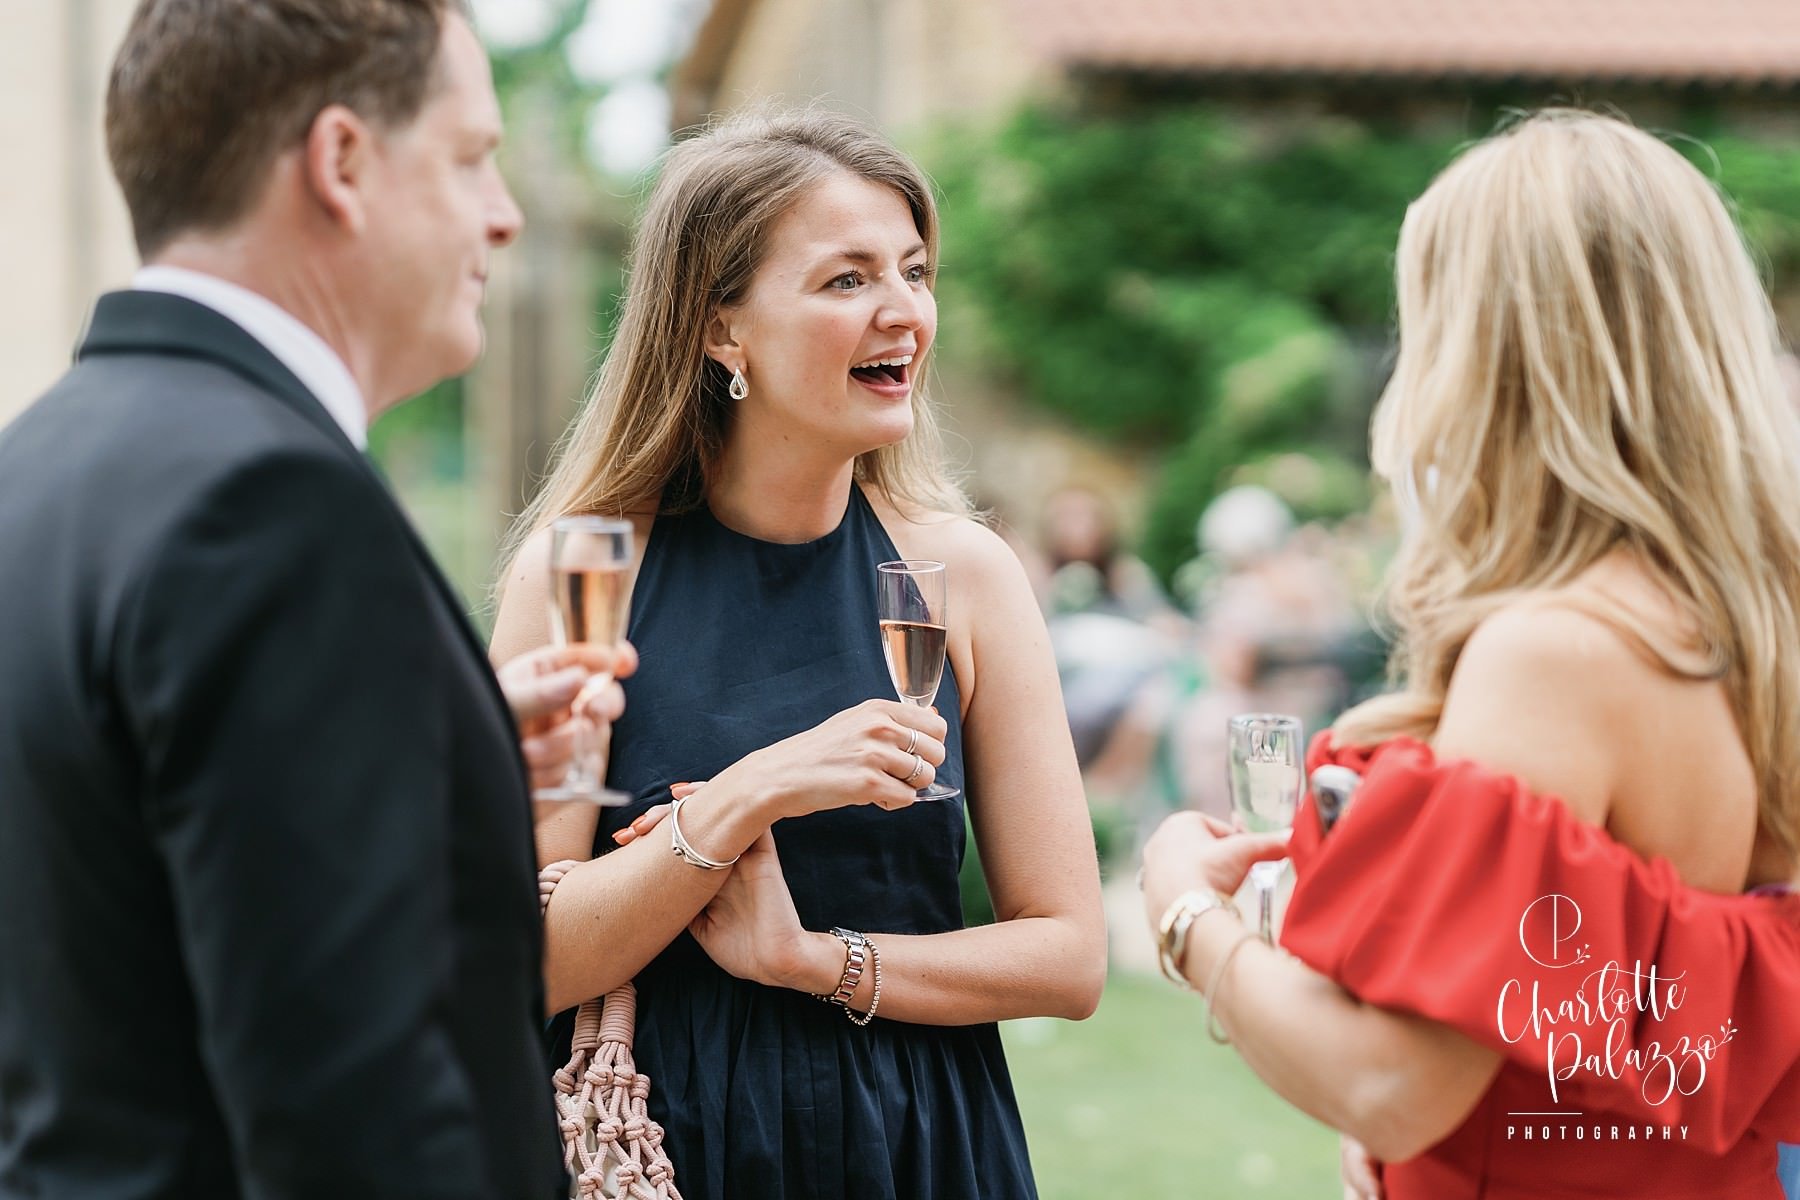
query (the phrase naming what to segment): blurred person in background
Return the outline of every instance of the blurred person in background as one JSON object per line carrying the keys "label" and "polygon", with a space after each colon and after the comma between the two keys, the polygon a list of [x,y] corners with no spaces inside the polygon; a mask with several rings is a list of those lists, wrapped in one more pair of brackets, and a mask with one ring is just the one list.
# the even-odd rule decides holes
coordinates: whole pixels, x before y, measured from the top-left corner
{"label": "blurred person in background", "polygon": [[1208,505],[1198,524],[1198,546],[1219,566],[1220,576],[1205,598],[1199,616],[1201,649],[1215,687],[1243,695],[1249,708],[1299,714],[1311,725],[1342,708],[1349,685],[1339,661],[1342,646],[1360,630],[1360,619],[1344,581],[1330,554],[1329,535],[1318,525],[1297,526],[1287,504],[1267,489],[1245,484],[1223,492]]}
{"label": "blurred person in background", "polygon": [[1114,509],[1100,494],[1083,486],[1064,486],[1047,498],[1040,518],[1042,555],[1049,578],[1046,607],[1052,612],[1101,612],[1145,623],[1178,636],[1184,626],[1145,562],[1125,550]]}
{"label": "blurred person in background", "polygon": [[[976,523],[943,471],[934,414],[922,386],[936,328],[937,214],[919,169],[877,134],[836,114],[806,112],[737,118],[683,142],[670,153],[637,230],[621,324],[590,401],[566,439],[545,489],[517,525],[494,640],[509,655],[547,637],[547,523],[565,513],[628,515],[639,533],[628,629],[644,657],[613,740],[610,784],[633,796],[624,808],[576,811],[540,830],[541,861],[589,860],[563,877],[546,912],[551,1006],[561,1010],[636,978],[636,1063],[654,1082],[648,1101],[687,1200],[798,1197],[922,1200],[1036,1195],[996,1021],[1035,1014],[1083,1018],[1097,1005],[1106,965],[1093,841],[1047,639],[1025,572],[999,538]],[[876,623],[876,564],[897,559],[934,559],[948,566],[948,665],[933,710],[896,702]],[[963,929],[958,879],[967,803],[998,921]],[[915,803],[915,790],[935,779],[963,788],[963,797]],[[566,1018],[555,1029],[559,1053],[570,1044]]]}
{"label": "blurred person in background", "polygon": [[556,778],[568,756],[569,704],[599,659],[545,651],[507,665],[501,689],[462,608],[361,449],[370,417],[472,364],[481,346],[482,275],[521,220],[493,163],[500,119],[484,53],[459,7],[443,0],[145,0],[114,63],[106,109],[107,144],[145,265],[131,289],[101,297],[69,374],[0,434],[0,550],[15,568],[0,574],[0,811],[0,1195],[24,1197],[548,1197],[562,1180],[538,1034],[542,994],[522,721],[537,778]]}
{"label": "blurred person in background", "polygon": [[1045,571],[1043,602],[1078,758],[1085,772],[1103,777],[1138,775],[1145,752],[1135,726],[1123,729],[1120,723],[1146,683],[1161,672],[1174,656],[1187,624],[1166,599],[1147,565],[1124,549],[1114,510],[1098,493],[1081,486],[1065,486],[1049,495],[1040,518],[1040,552]]}
{"label": "blurred person in background", "polygon": [[1195,529],[1199,556],[1185,573],[1195,584],[1193,630],[1178,661],[1138,694],[1123,720],[1117,743],[1137,746],[1138,775],[1157,780],[1162,793],[1140,807],[1140,818],[1152,824],[1173,807],[1187,807],[1225,818],[1231,810],[1225,791],[1225,729],[1229,716],[1244,711],[1294,712],[1312,729],[1340,711],[1350,696],[1355,657],[1367,632],[1335,553],[1334,535],[1316,525],[1298,526],[1288,505],[1267,488],[1242,484],[1222,492],[1205,509]]}
{"label": "blurred person in background", "polygon": [[[1345,713],[1310,763],[1359,771],[1354,801],[1329,834],[1318,806],[1305,811],[1289,846],[1180,814],[1145,849],[1145,903],[1173,969],[1200,990],[1246,1061],[1288,1100],[1364,1143],[1386,1171],[1352,1171],[1351,1190],[1401,1200],[1581,1196],[1779,1198],[1776,1140],[1800,1130],[1800,901],[1791,893],[1800,841],[1800,505],[1800,436],[1777,374],[1774,319],[1750,258],[1716,189],[1669,146],[1610,117],[1550,110],[1462,155],[1408,212],[1397,255],[1401,352],[1373,425],[1374,463],[1415,512],[1388,583],[1404,686]],[[1278,952],[1245,931],[1216,897],[1235,890],[1251,860],[1291,854],[1299,875]],[[1546,896],[1578,907],[1579,941],[1546,948],[1530,915]],[[1553,1006],[1584,985],[1622,1013],[1585,1020]],[[1635,1000],[1593,981],[1605,964],[1637,964]],[[1681,985],[1657,1006],[1641,988],[1646,963]],[[1568,1034],[1591,1040],[1596,1062],[1568,1061]],[[1678,1053],[1682,1087],[1656,1085]],[[1617,1141],[1619,1129],[1657,1129],[1657,1136]]]}
{"label": "blurred person in background", "polygon": [[[1156,758],[1167,723],[1170,674],[1179,668],[1182,647],[1187,641],[1187,622],[1168,601],[1147,565],[1125,549],[1114,508],[1102,495],[1082,485],[1065,485],[1048,496],[1039,519],[1038,558],[1045,568],[1040,591],[1070,730],[1088,794],[1103,861],[1134,856],[1155,822],[1166,812]],[[1108,876],[1103,889],[1110,952],[1114,965],[1150,967],[1135,913],[1138,897],[1126,877]],[[1122,847],[1114,844],[1114,832],[1124,834]]]}

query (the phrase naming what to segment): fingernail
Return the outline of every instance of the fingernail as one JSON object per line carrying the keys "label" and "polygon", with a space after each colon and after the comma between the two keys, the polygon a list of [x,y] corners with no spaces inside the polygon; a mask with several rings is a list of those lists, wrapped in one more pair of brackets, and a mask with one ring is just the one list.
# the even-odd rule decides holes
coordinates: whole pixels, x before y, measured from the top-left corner
{"label": "fingernail", "polygon": [[636,834],[631,828],[626,828],[615,832],[612,836],[616,844],[623,845],[635,838]]}
{"label": "fingernail", "polygon": [[678,788],[685,788],[691,786],[690,782],[686,781],[678,782],[671,785],[671,791]]}

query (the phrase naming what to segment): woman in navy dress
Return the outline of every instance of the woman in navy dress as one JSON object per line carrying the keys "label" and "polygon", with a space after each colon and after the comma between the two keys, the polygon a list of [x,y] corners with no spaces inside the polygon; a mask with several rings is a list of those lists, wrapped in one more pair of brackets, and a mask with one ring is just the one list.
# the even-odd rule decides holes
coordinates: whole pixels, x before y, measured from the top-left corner
{"label": "woman in navy dress", "polygon": [[[923,380],[935,331],[936,212],[916,165],[868,129],[836,115],[810,113],[735,121],[672,150],[638,229],[624,310],[613,348],[540,496],[519,522],[494,640],[509,654],[547,639],[547,523],[564,513],[628,514],[639,535],[628,635],[642,656],[612,741],[609,783],[634,797],[623,809],[573,807],[540,827],[541,860],[592,859],[564,878],[546,915],[546,979],[553,1010],[637,979],[636,1065],[654,1081],[650,1100],[687,1200],[792,1197],[1002,1200],[1036,1195],[996,1021],[1039,1014],[1082,1019],[1097,1005],[1106,965],[1094,845],[1046,634],[1022,567],[946,478]],[[933,711],[898,703],[878,639],[875,566],[904,557],[948,564],[948,666]],[[957,880],[968,813],[998,917],[991,926],[963,929]],[[673,852],[670,799],[694,852],[732,868],[710,871]],[[915,790],[935,780],[963,789],[955,800],[915,802]]]}

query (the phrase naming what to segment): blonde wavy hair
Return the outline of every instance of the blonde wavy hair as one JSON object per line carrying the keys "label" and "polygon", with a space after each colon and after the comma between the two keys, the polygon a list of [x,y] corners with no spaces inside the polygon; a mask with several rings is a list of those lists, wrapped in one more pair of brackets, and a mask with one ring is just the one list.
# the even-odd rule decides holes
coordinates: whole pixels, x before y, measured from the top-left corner
{"label": "blonde wavy hair", "polygon": [[[917,166],[880,134],[852,119],[820,109],[749,113],[713,125],[670,150],[637,228],[628,260],[628,285],[615,339],[584,405],[557,447],[546,481],[502,543],[498,587],[528,536],[561,515],[681,512],[700,506],[727,440],[734,403],[728,395],[729,373],[704,353],[705,327],[716,308],[741,303],[763,259],[773,226],[816,184],[839,171],[895,189],[906,202],[933,268],[940,248],[937,211],[929,182]],[[914,364],[913,429],[903,441],[859,455],[854,478],[905,512],[969,512],[968,501],[944,471],[942,438],[924,385],[926,362]]]}
{"label": "blonde wavy hair", "polygon": [[1724,682],[1758,782],[1761,820],[1791,855],[1800,842],[1800,485],[1800,435],[1779,368],[1777,324],[1749,253],[1717,189],[1667,144],[1613,117],[1555,109],[1528,118],[1461,155],[1408,210],[1397,252],[1400,353],[1372,424],[1372,461],[1416,516],[1387,579],[1385,606],[1399,636],[1391,667],[1402,688],[1350,710],[1337,723],[1338,738],[1352,744],[1434,733],[1457,656],[1482,619],[1523,595],[1565,585],[1615,547],[1630,549],[1692,621],[1698,644],[1678,647],[1623,611],[1609,615],[1669,672]]}

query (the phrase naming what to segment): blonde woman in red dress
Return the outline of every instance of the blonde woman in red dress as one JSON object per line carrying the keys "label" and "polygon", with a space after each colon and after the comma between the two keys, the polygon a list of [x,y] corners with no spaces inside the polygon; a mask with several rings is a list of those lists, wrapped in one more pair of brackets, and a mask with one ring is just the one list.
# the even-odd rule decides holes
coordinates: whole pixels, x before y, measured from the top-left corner
{"label": "blonde woman in red dress", "polygon": [[[1742,895],[1794,879],[1800,831],[1800,442],[1777,368],[1775,320],[1750,258],[1715,187],[1664,143],[1615,119],[1552,110],[1465,152],[1410,209],[1397,252],[1401,352],[1372,430],[1375,464],[1414,511],[1389,587],[1400,690],[1347,712],[1311,757],[1361,773],[1355,798],[1329,834],[1315,809],[1304,810],[1291,846],[1222,833],[1192,814],[1171,819],[1146,848],[1146,906],[1176,964],[1248,1063],[1285,1098],[1368,1147],[1381,1178],[1348,1172],[1353,1193],[1412,1198],[1779,1197],[1775,1145],[1800,1131],[1800,901]],[[1252,859],[1286,853],[1298,875],[1279,951],[1212,909],[1213,889],[1229,895]]]}

